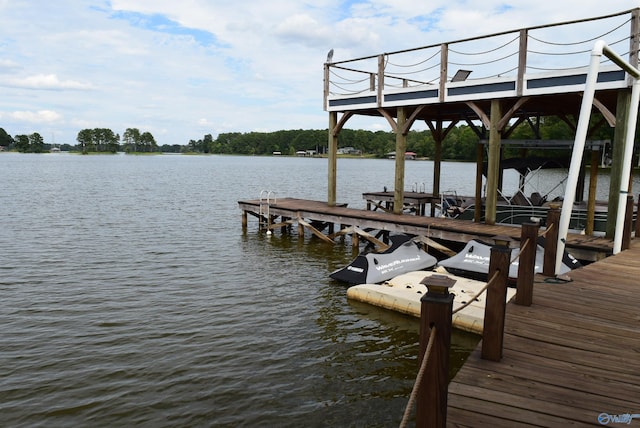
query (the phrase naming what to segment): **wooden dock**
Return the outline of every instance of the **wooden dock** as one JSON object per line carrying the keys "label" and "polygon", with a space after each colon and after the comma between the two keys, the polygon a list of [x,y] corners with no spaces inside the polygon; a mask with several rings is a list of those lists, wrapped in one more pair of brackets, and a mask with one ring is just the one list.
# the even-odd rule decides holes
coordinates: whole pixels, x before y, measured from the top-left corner
{"label": "wooden dock", "polygon": [[[640,241],[633,240],[629,249],[610,257],[613,243],[609,240],[585,235],[569,234],[566,246],[572,253],[590,254],[595,262],[569,273],[570,282],[537,275],[531,306],[519,306],[512,302],[507,304],[501,361],[481,359],[482,343],[473,352],[448,386],[447,401],[447,426],[456,427],[492,426],[497,427],[518,427],[595,426],[640,423],[640,269]],[[355,209],[344,206],[330,206],[325,202],[288,198],[270,202],[267,208],[261,200],[238,201],[243,213],[243,226],[247,227],[247,215],[251,214],[263,221],[268,217],[275,229],[298,220],[298,232],[304,231],[300,224],[311,222],[413,234],[462,242],[472,238],[489,239],[497,235],[520,239],[521,228],[415,215],[399,215],[380,210]],[[274,221],[281,216],[280,224]]]}
{"label": "wooden dock", "polygon": [[[255,200],[237,201],[243,213],[243,224],[246,228],[248,214],[259,218],[268,216],[272,218],[271,223],[275,225],[301,220],[306,223],[319,222],[342,226],[356,226],[360,228],[424,236],[428,238],[465,244],[472,239],[490,240],[495,236],[506,236],[518,241],[520,237],[520,228],[507,225],[490,225],[469,221],[445,218],[413,215],[400,215],[378,210],[369,210],[349,208],[345,206],[330,206],[325,202],[292,198],[280,198],[264,207],[265,201]],[[596,261],[612,254],[613,244],[611,240],[599,237],[569,233],[566,244],[567,250],[580,260]]]}
{"label": "wooden dock", "polygon": [[449,385],[447,426],[456,427],[532,427],[625,425],[628,420],[631,426],[640,426],[640,279],[640,242],[635,241],[630,249],[570,273],[573,281],[568,283],[545,283],[541,276],[534,287],[533,305],[529,307],[507,304],[502,359],[499,363],[480,359],[480,344]]}

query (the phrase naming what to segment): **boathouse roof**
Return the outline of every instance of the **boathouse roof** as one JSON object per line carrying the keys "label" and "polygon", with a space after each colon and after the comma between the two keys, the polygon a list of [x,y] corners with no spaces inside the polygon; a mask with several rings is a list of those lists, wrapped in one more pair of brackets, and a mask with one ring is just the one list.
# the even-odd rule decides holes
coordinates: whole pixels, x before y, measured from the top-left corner
{"label": "boathouse roof", "polygon": [[[578,114],[590,59],[590,51],[596,40],[603,40],[622,57],[627,58],[631,64],[638,65],[638,8],[614,14],[594,18],[507,31],[490,35],[434,44],[410,49],[332,62],[325,64],[325,110],[363,115],[396,117],[398,107],[406,107],[408,116],[418,120],[480,120],[487,126],[490,101],[499,97],[503,103],[503,111],[514,110],[512,117],[561,116]],[[598,93],[596,106],[610,122],[615,116],[617,90],[628,87],[630,80],[624,71],[607,59],[601,66],[597,86]]]}

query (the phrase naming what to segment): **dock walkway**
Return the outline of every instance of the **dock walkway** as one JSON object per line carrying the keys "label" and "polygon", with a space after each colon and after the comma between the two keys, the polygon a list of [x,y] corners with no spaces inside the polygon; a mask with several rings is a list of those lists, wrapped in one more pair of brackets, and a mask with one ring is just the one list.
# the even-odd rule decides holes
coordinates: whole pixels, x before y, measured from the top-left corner
{"label": "dock walkway", "polygon": [[480,359],[480,344],[449,385],[447,425],[454,427],[498,426],[511,427],[543,426],[547,427],[620,425],[620,421],[630,421],[631,427],[640,425],[640,267],[640,243],[634,242],[630,249],[570,273],[573,282],[559,284],[539,282],[535,284],[532,306],[526,307],[508,303],[506,312],[503,357],[499,363]]}
{"label": "dock walkway", "polygon": [[[520,239],[520,228],[507,225],[490,225],[463,220],[413,215],[401,215],[380,211],[349,208],[344,206],[330,206],[325,202],[293,198],[279,198],[276,202],[270,203],[268,209],[269,215],[290,219],[300,219],[352,226],[357,226],[362,229],[383,230],[398,233],[404,233],[466,244],[471,239],[489,240],[495,236],[507,236],[515,240]],[[582,260],[595,261],[612,254],[613,244],[611,240],[600,237],[577,234],[568,234],[566,247],[575,257]],[[245,223],[247,213],[257,217],[264,215],[260,200],[237,201],[243,213]]]}

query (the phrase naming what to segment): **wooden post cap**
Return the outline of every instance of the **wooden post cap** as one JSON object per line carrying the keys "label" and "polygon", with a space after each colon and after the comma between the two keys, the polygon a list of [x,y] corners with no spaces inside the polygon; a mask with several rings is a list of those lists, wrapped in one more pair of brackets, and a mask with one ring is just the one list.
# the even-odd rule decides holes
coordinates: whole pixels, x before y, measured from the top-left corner
{"label": "wooden post cap", "polygon": [[505,247],[509,247],[511,242],[512,242],[512,238],[511,238],[507,236],[497,235],[499,236],[495,236],[492,238],[494,241],[496,246]]}
{"label": "wooden post cap", "polygon": [[420,283],[427,286],[428,290],[427,294],[433,297],[438,296],[448,296],[448,289],[452,287],[457,281],[445,275],[434,274],[425,277]]}

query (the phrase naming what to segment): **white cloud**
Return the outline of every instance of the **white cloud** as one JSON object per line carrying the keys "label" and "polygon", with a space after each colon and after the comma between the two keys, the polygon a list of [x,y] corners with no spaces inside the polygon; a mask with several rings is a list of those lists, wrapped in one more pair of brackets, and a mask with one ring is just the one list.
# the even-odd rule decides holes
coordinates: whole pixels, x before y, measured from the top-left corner
{"label": "white cloud", "polygon": [[19,122],[26,122],[32,124],[46,124],[58,121],[62,119],[62,115],[54,111],[48,110],[41,110],[39,111],[17,111],[11,112],[7,114],[7,118],[12,119]]}
{"label": "white cloud", "polygon": [[13,61],[4,59],[0,59],[0,73],[8,73],[16,71],[21,69],[20,65]]}
{"label": "white cloud", "polygon": [[40,74],[22,78],[18,78],[10,80],[10,85],[21,88],[32,89],[58,90],[59,89],[86,90],[92,88],[91,84],[70,80],[61,81],[55,74]]}

